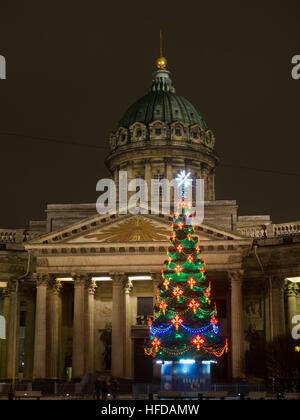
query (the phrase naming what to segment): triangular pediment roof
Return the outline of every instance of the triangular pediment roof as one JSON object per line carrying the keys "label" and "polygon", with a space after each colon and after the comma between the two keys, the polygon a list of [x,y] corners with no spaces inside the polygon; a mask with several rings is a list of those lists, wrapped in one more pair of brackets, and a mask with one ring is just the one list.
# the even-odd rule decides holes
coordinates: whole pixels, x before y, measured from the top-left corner
{"label": "triangular pediment roof", "polygon": [[[171,235],[171,224],[173,220],[173,216],[161,214],[157,215],[147,214],[141,214],[135,215],[131,214],[121,215],[117,214],[115,215],[97,215],[72,224],[58,230],[33,239],[27,243],[26,248],[34,248],[34,245],[51,244],[73,244],[98,243],[164,242],[168,242]],[[249,242],[249,240],[239,235],[211,226],[204,224],[197,227],[195,232],[199,237],[200,243],[203,241],[245,241]]]}

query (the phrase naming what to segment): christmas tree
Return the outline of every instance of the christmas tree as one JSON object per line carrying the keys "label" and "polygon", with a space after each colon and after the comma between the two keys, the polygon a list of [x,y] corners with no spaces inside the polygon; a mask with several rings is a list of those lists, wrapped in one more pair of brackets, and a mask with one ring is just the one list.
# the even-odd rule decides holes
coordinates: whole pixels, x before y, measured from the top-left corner
{"label": "christmas tree", "polygon": [[[165,269],[162,269],[162,279],[157,288],[153,319],[149,318],[150,337],[146,342],[145,353],[161,361],[187,359],[193,359],[197,361],[217,361],[227,350],[227,340],[220,339],[216,305],[211,302],[211,284],[206,277],[205,270],[205,264],[200,255],[200,249],[197,236],[194,235],[195,227],[192,223],[192,216],[186,206],[184,187],[185,183],[183,181],[182,197],[178,205],[178,211],[173,217],[171,244],[167,251],[168,258],[165,262]],[[186,176],[183,172],[182,177]]]}

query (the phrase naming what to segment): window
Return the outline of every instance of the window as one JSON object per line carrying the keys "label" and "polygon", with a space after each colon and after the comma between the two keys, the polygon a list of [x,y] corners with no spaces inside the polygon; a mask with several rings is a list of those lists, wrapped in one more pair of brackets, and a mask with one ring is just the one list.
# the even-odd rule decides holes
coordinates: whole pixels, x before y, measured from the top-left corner
{"label": "window", "polygon": [[162,186],[160,185],[159,184],[162,179],[163,179],[163,175],[161,174],[154,174],[154,179],[153,192],[155,197],[160,196],[158,197],[162,197]]}
{"label": "window", "polygon": [[178,137],[182,136],[182,132],[181,128],[177,127],[175,129],[175,135]]}
{"label": "window", "polygon": [[138,138],[142,136],[142,130],[141,129],[137,129],[136,132],[136,138]]}
{"label": "window", "polygon": [[[140,191],[140,189],[142,193],[142,197],[144,197],[145,190],[144,186],[144,182],[143,184],[142,182],[141,187],[136,185],[136,192]],[[138,175],[134,178],[137,180],[140,179],[144,180],[144,176],[142,175]]]}
{"label": "window", "polygon": [[192,178],[192,199],[196,201],[196,178],[194,175]]}
{"label": "window", "polygon": [[124,132],[121,136],[121,140],[122,142],[125,141],[126,137],[126,135]]}
{"label": "window", "polygon": [[162,129],[160,128],[155,128],[155,135],[157,136],[161,136],[162,132]]}
{"label": "window", "polygon": [[142,316],[153,315],[153,298],[151,297],[138,297],[137,300],[137,314],[138,316]]}
{"label": "window", "polygon": [[23,310],[19,312],[20,316],[20,327],[25,327],[26,313],[27,312]]}
{"label": "window", "polygon": [[192,131],[192,136],[194,139],[198,139],[199,135],[198,137],[198,131]]}

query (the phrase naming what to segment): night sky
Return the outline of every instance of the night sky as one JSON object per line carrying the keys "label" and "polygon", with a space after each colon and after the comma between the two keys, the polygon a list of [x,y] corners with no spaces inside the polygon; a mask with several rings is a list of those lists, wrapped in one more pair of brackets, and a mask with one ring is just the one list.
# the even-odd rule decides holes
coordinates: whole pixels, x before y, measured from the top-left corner
{"label": "night sky", "polygon": [[[164,51],[177,93],[189,99],[200,112],[216,136],[216,151],[220,159],[216,180],[216,199],[237,199],[240,215],[271,214],[273,222],[300,221],[300,196],[299,192],[300,171],[299,104],[300,82],[291,78],[291,58],[300,53],[300,4],[299,0],[271,1],[136,1],[62,0],[24,1],[0,0],[0,53],[7,59],[7,80],[0,80],[1,201],[0,228],[22,228],[27,226],[29,220],[44,220],[46,203],[94,203],[98,196],[95,187],[98,179],[109,176],[103,161],[109,150],[109,134],[128,107],[149,90],[156,59],[159,55],[159,28],[164,31]],[[58,141],[97,145],[99,149],[65,144]],[[50,142],[37,138],[51,138],[59,142]]]}

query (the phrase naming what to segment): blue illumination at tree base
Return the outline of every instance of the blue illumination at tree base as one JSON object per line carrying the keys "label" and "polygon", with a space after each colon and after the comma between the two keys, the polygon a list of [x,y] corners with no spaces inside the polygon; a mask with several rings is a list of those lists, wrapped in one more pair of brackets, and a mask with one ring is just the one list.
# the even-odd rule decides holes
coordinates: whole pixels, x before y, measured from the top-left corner
{"label": "blue illumination at tree base", "polygon": [[202,391],[209,388],[211,382],[210,375],[210,369],[211,365],[209,362],[205,363],[193,363],[189,359],[186,364],[183,360],[182,362],[180,363],[169,362],[161,364],[161,389],[164,391],[176,391],[193,392]]}

